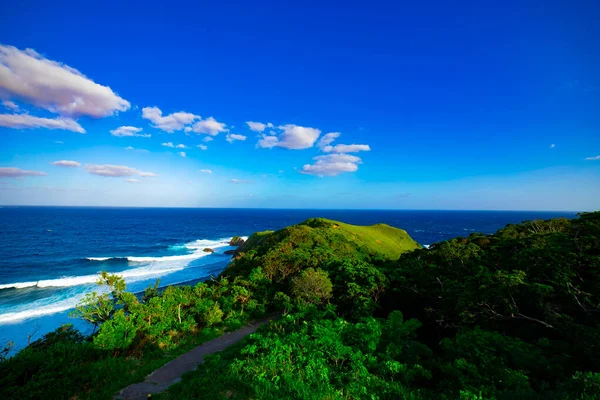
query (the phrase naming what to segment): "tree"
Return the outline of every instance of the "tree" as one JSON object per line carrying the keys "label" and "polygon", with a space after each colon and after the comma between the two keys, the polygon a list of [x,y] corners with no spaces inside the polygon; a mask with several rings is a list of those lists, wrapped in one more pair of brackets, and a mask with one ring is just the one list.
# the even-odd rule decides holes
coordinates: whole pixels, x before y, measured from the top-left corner
{"label": "tree", "polygon": [[299,301],[314,304],[321,304],[331,298],[333,286],[328,276],[328,273],[320,269],[309,268],[305,270],[297,277],[292,280],[292,293]]}

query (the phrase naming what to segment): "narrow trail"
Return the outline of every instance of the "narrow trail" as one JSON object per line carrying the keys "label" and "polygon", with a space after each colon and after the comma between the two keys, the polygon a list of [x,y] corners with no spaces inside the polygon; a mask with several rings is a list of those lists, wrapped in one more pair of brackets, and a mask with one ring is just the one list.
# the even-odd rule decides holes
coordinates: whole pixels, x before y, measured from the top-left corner
{"label": "narrow trail", "polygon": [[165,390],[170,386],[180,381],[183,374],[193,370],[199,365],[204,362],[204,356],[225,350],[228,347],[240,341],[257,330],[261,326],[276,318],[272,316],[261,320],[255,321],[236,331],[227,333],[217,338],[202,344],[176,358],[150,374],[146,378],[143,382],[133,384],[121,390],[114,398],[114,400],[138,400],[147,399],[149,394],[156,394]]}

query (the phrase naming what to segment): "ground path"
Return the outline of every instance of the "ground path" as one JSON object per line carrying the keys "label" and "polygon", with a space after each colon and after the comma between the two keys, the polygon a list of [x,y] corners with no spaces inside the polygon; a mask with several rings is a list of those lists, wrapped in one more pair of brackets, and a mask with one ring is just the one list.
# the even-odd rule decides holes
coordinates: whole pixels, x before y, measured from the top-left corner
{"label": "ground path", "polygon": [[147,399],[149,394],[154,394],[159,393],[165,390],[170,386],[180,381],[183,374],[193,370],[200,364],[204,363],[204,356],[221,351],[238,342],[255,331],[261,326],[274,318],[273,316],[268,318],[251,323],[236,331],[230,332],[210,341],[204,343],[176,358],[148,375],[144,381],[139,383],[133,384],[123,389],[113,398],[116,400],[136,400]]}

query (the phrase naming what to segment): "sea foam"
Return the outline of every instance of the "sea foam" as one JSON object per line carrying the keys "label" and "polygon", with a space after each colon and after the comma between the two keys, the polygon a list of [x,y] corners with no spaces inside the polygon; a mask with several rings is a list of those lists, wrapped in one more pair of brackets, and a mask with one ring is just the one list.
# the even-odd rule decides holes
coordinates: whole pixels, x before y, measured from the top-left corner
{"label": "sea foam", "polygon": [[[177,262],[195,260],[213,254],[213,253],[203,251],[206,248],[217,249],[221,249],[229,246],[229,239],[221,239],[219,240],[198,240],[182,245],[187,249],[193,251],[189,254],[172,256],[152,257],[139,256],[95,257],[86,257],[87,260],[99,262],[117,259],[122,259],[134,263],[150,263],[149,267],[140,267],[115,273],[125,278],[136,278],[174,272],[186,267]],[[94,274],[90,275],[62,277],[61,278],[35,281],[0,284],[0,290],[5,289],[18,289],[34,287],[46,288],[47,287],[68,287],[89,284],[94,284],[98,280],[99,274]],[[170,263],[170,266],[165,266],[164,263]]]}

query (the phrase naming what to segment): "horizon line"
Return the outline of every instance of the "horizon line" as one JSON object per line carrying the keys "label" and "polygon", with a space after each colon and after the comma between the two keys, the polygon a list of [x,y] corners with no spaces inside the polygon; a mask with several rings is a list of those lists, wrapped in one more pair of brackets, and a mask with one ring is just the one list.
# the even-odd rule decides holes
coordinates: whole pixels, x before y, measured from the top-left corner
{"label": "horizon line", "polygon": [[579,213],[600,211],[600,208],[592,211],[580,210],[544,210],[522,209],[434,209],[420,209],[400,208],[396,209],[384,208],[296,208],[274,207],[222,207],[200,206],[108,206],[86,205],[32,205],[28,204],[18,205],[0,205],[0,208],[13,208],[24,207],[31,208],[35,207],[58,208],[87,208],[110,209],[186,209],[241,210],[271,210],[310,211],[316,210],[329,211],[429,211],[462,212],[546,212],[559,213],[563,212],[570,213]]}

